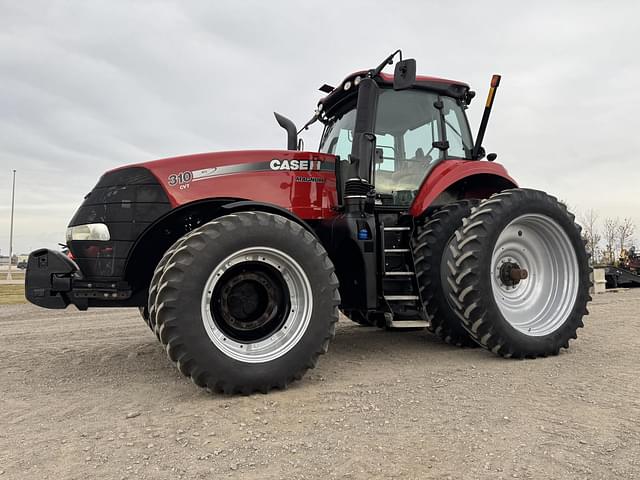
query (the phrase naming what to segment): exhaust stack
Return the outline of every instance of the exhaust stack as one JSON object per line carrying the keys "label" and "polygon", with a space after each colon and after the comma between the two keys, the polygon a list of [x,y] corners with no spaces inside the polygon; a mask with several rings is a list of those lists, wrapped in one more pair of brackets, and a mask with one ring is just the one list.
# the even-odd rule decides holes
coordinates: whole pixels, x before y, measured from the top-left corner
{"label": "exhaust stack", "polygon": [[274,111],[274,115],[279,125],[286,130],[287,134],[287,150],[297,150],[297,129],[295,125],[292,121]]}
{"label": "exhaust stack", "polygon": [[481,153],[482,144],[495,96],[495,93],[500,83],[501,77],[500,75],[494,74],[491,79],[491,83],[484,111],[479,129],[476,139],[472,154],[472,159],[481,159],[480,151]]}

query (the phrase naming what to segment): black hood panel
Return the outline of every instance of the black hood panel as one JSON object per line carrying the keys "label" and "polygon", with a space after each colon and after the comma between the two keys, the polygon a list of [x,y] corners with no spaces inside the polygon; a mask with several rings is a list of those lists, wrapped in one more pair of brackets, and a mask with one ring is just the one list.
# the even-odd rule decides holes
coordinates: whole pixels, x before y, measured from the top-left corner
{"label": "black hood panel", "polygon": [[94,223],[105,223],[109,228],[111,239],[103,242],[85,241],[70,241],[68,246],[85,278],[98,280],[119,278],[123,277],[125,264],[131,249],[136,240],[148,226],[172,209],[171,205],[164,190],[149,170],[141,167],[131,167],[109,172],[102,176],[92,191],[85,197],[84,201],[68,225],[73,226]]}

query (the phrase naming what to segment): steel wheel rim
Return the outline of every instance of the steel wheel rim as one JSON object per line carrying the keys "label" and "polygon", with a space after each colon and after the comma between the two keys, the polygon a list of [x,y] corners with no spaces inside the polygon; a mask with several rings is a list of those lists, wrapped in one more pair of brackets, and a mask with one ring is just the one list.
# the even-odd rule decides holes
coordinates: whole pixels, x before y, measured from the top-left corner
{"label": "steel wheel rim", "polygon": [[[210,340],[219,350],[229,357],[245,363],[262,363],[271,361],[283,356],[297,344],[305,333],[310,322],[313,304],[313,296],[310,282],[301,265],[289,255],[277,249],[268,247],[249,247],[233,253],[220,262],[212,271],[203,290],[201,304],[201,311],[203,323]],[[279,329],[267,337],[253,342],[241,342],[232,338],[219,327],[212,313],[211,304],[216,286],[225,273],[232,267],[248,262],[265,264],[277,270],[284,280],[289,292],[288,312]]]}
{"label": "steel wheel rim", "polygon": [[[540,214],[526,214],[516,218],[505,227],[498,237],[491,259],[491,282],[494,300],[503,317],[514,328],[527,336],[544,336],[553,333],[563,325],[570,315],[576,302],[579,285],[578,259],[570,238],[560,225],[550,217]],[[506,263],[514,264],[528,271],[528,278],[520,280],[516,285],[509,285],[504,283],[500,273]]]}

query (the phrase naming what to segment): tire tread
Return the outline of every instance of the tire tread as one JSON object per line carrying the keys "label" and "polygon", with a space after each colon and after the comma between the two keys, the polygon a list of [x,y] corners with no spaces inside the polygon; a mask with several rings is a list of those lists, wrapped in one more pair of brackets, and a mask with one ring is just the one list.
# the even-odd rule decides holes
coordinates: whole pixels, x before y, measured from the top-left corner
{"label": "tire tread", "polygon": [[155,323],[160,341],[164,345],[170,360],[175,363],[182,374],[190,378],[198,385],[204,387],[213,392],[228,394],[250,394],[254,392],[266,393],[275,388],[284,389],[293,382],[302,378],[307,370],[316,366],[319,356],[327,352],[329,344],[335,334],[335,327],[338,320],[338,307],[340,300],[338,289],[338,280],[334,272],[334,268],[326,252],[317,239],[303,227],[280,216],[264,212],[240,212],[215,219],[197,229],[198,234],[206,236],[213,240],[221,235],[230,234],[240,228],[251,228],[255,223],[272,228],[288,229],[288,233],[297,240],[315,248],[310,249],[320,258],[326,276],[329,280],[323,288],[331,298],[332,309],[326,334],[318,343],[318,347],[315,351],[309,352],[307,361],[293,368],[284,378],[272,383],[260,382],[248,385],[219,378],[214,369],[199,365],[190,353],[182,338],[179,326],[179,313],[174,306],[176,301],[174,285],[180,277],[186,274],[191,263],[197,259],[196,254],[200,249],[198,237],[190,233],[177,242],[163,257],[164,265],[159,264],[154,275],[155,297],[150,297],[149,302],[153,302],[156,308]]}

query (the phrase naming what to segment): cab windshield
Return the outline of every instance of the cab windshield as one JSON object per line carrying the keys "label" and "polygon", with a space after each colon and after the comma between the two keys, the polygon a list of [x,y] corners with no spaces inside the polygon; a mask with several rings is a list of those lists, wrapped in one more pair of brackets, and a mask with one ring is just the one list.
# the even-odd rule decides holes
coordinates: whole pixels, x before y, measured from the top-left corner
{"label": "cab windshield", "polygon": [[[392,194],[395,204],[404,205],[411,203],[430,168],[443,159],[471,159],[473,143],[462,104],[456,99],[420,90],[405,90],[399,91],[384,89],[379,94],[375,128],[376,140],[376,147],[382,150],[382,160],[376,164],[374,181],[377,194]],[[351,152],[356,113],[355,104],[352,109],[348,110],[326,126],[320,145],[320,151],[336,155],[345,160]],[[449,144],[446,149],[439,143],[446,140]],[[435,108],[438,101],[442,102],[442,109]]]}

